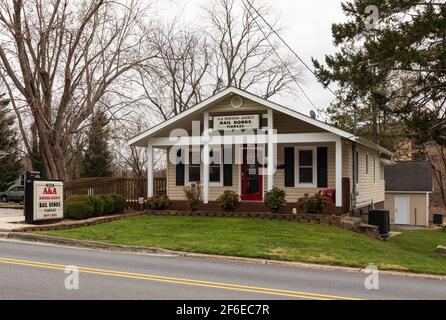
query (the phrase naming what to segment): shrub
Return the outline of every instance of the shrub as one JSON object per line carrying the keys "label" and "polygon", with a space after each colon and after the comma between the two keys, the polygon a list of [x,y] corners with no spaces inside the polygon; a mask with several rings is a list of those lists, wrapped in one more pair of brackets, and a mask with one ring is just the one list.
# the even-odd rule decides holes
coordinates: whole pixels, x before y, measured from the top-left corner
{"label": "shrub", "polygon": [[198,208],[198,206],[202,200],[201,197],[201,187],[199,183],[192,183],[189,187],[185,187],[184,190],[185,195],[188,202],[189,207],[191,211],[196,211]]}
{"label": "shrub", "polygon": [[94,209],[93,215],[97,217],[100,216],[102,216],[104,213],[104,206],[105,204],[102,198],[98,196],[94,196],[90,197],[90,199],[91,203],[92,202]]}
{"label": "shrub", "polygon": [[114,201],[114,213],[122,213],[124,210],[126,206],[126,200],[124,196],[119,194],[110,194],[110,196]]}
{"label": "shrub", "polygon": [[442,231],[446,233],[446,224],[442,226]]}
{"label": "shrub", "polygon": [[304,211],[305,213],[314,214],[320,214],[325,212],[325,211],[330,205],[329,201],[324,197],[318,194],[313,195],[315,196],[309,197],[307,193],[304,197],[299,199],[297,203],[297,206],[300,211]]}
{"label": "shrub", "polygon": [[240,196],[236,193],[233,191],[227,190],[217,199],[217,203],[218,203],[220,208],[225,211],[228,212],[235,211],[240,205]]}
{"label": "shrub", "polygon": [[284,190],[275,187],[270,191],[265,194],[264,202],[267,207],[271,212],[276,213],[280,211],[282,207],[286,204],[286,199],[285,201],[286,194]]}
{"label": "shrub", "polygon": [[147,208],[151,210],[167,210],[171,204],[171,203],[170,199],[166,196],[156,196],[149,198],[147,201]]}
{"label": "shrub", "polygon": [[64,207],[64,214],[65,218],[76,220],[88,219],[88,218],[92,217],[94,209],[94,208],[91,202],[87,200],[82,200],[77,201],[69,201],[65,202]]}
{"label": "shrub", "polygon": [[107,215],[112,214],[115,212],[115,202],[113,198],[111,196],[107,195],[100,195],[97,197],[101,198],[104,203],[103,215]]}

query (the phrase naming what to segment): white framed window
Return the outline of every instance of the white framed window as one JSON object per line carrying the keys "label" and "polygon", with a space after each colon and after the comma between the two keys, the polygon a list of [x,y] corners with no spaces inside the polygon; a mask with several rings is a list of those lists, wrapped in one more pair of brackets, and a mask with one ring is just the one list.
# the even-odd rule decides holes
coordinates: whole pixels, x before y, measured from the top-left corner
{"label": "white framed window", "polygon": [[218,147],[214,147],[216,148],[211,148],[209,157],[210,161],[209,168],[209,182],[210,186],[222,186],[223,184],[223,166],[222,164],[223,160],[222,153],[222,149]]}
{"label": "white framed window", "polygon": [[190,151],[189,153],[189,157],[188,164],[185,165],[185,185],[189,185],[194,182],[201,182],[201,175],[202,177],[201,168],[201,152],[196,152]]}
{"label": "white framed window", "polygon": [[[221,148],[210,149],[209,182],[209,186],[223,186],[223,174],[222,155]],[[189,164],[185,164],[185,184],[189,185],[194,182],[201,182],[203,174],[203,168],[201,158],[201,152],[194,152],[190,151],[189,154]]]}
{"label": "white framed window", "polygon": [[296,147],[295,152],[296,159],[295,164],[295,186],[302,188],[317,188],[317,160],[316,147]]}

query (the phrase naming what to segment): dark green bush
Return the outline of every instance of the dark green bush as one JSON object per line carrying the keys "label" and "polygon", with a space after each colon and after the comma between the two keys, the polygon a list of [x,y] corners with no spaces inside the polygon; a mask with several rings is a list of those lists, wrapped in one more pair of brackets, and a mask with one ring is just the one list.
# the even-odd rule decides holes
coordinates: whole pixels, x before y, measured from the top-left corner
{"label": "dark green bush", "polygon": [[284,190],[277,188],[273,188],[273,189],[265,194],[264,202],[267,207],[271,212],[276,213],[280,211],[282,207],[286,204],[286,199],[285,201],[286,194]]}
{"label": "dark green bush", "polygon": [[304,211],[305,213],[314,214],[319,214],[323,213],[329,208],[330,204],[328,200],[324,197],[318,194],[313,195],[315,196],[309,197],[307,193],[304,197],[299,199],[297,203],[298,210],[300,211]]}
{"label": "dark green bush", "polygon": [[240,196],[236,193],[233,191],[227,190],[217,199],[217,203],[218,203],[220,208],[225,211],[228,212],[235,211],[240,205]]}
{"label": "dark green bush", "polygon": [[110,196],[114,201],[114,206],[115,208],[114,213],[123,213],[126,206],[126,201],[125,197],[119,194],[110,194]]}
{"label": "dark green bush", "polygon": [[102,198],[98,196],[92,196],[91,199],[94,209],[93,215],[97,217],[102,216],[104,213],[104,206],[105,204]]}
{"label": "dark green bush", "polygon": [[99,197],[103,200],[104,204],[103,215],[109,215],[114,213],[115,211],[115,202],[113,198],[109,195],[100,195],[97,197]]}
{"label": "dark green bush", "polygon": [[151,210],[167,210],[171,204],[171,203],[170,199],[166,196],[156,196],[149,198],[147,201],[147,208]]}
{"label": "dark green bush", "polygon": [[89,218],[93,216],[94,207],[93,206],[91,202],[87,200],[82,200],[84,201],[78,200],[80,201],[69,201],[65,202],[64,207],[64,214],[65,218],[76,220],[88,219]]}

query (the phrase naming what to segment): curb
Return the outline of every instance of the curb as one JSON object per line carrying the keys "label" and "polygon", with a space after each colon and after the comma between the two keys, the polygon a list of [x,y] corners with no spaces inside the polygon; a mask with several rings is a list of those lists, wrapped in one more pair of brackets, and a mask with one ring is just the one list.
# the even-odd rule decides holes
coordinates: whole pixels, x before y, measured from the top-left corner
{"label": "curb", "polygon": [[86,241],[62,238],[53,237],[38,235],[28,233],[12,232],[7,233],[0,233],[0,238],[24,241],[31,242],[44,243],[74,247],[111,251],[118,252],[160,254],[175,254],[175,252],[164,249],[158,248],[144,247],[134,246],[118,245],[102,243],[98,242]]}
{"label": "curb", "polygon": [[[195,253],[169,250],[160,248],[109,244],[97,242],[79,240],[62,238],[15,232],[4,233],[0,232],[0,238],[39,243],[45,243],[49,244],[109,251],[113,252],[128,253],[157,254],[162,254],[213,260],[232,262],[236,262],[296,268],[303,268],[319,270],[334,271],[356,273],[364,273],[364,269],[356,267],[349,267],[329,265],[289,261],[285,261],[229,256]],[[446,281],[446,275],[439,275],[416,273],[384,269],[380,270],[380,274],[392,276]]]}

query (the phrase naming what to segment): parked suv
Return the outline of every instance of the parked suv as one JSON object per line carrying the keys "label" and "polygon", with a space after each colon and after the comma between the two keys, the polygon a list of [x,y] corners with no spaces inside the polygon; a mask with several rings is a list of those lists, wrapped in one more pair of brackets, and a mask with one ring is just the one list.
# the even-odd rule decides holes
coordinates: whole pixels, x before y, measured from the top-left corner
{"label": "parked suv", "polygon": [[1,202],[6,202],[10,201],[19,202],[23,202],[24,198],[24,187],[22,186],[13,186],[6,191],[0,193],[0,198]]}

